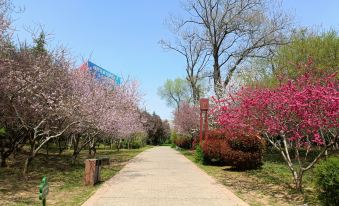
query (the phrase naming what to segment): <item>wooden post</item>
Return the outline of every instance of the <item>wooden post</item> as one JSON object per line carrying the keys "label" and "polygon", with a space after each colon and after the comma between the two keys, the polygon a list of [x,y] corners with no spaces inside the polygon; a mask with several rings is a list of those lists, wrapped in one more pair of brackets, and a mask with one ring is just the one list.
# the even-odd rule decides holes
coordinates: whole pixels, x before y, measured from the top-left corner
{"label": "wooden post", "polygon": [[[205,98],[201,98],[200,101],[200,142],[198,143],[202,144],[203,138],[204,138],[205,139],[207,138],[208,130],[208,112],[207,114],[209,107],[209,99]],[[203,121],[203,113],[205,113],[205,121]],[[202,134],[204,128],[205,135],[204,136],[205,137],[202,137],[203,135]],[[203,127],[203,123],[205,123],[205,126]]]}
{"label": "wooden post", "polygon": [[205,112],[205,128],[204,132],[205,130],[205,135],[204,139],[206,140],[208,137],[208,114],[206,110]]}
{"label": "wooden post", "polygon": [[202,111],[200,111],[200,128],[199,132],[200,130],[199,135],[199,143],[203,142],[202,141],[202,134],[203,136],[202,132],[203,126]]}

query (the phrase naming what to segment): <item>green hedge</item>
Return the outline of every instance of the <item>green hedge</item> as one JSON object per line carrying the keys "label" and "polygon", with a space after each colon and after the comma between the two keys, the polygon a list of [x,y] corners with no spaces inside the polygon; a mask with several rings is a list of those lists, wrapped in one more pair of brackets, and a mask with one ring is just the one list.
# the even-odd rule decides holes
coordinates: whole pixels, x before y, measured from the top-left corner
{"label": "green hedge", "polygon": [[339,157],[331,157],[327,159],[320,162],[315,168],[316,179],[316,183],[318,190],[319,194],[319,198],[322,204],[322,205],[329,206],[335,206],[339,205]]}

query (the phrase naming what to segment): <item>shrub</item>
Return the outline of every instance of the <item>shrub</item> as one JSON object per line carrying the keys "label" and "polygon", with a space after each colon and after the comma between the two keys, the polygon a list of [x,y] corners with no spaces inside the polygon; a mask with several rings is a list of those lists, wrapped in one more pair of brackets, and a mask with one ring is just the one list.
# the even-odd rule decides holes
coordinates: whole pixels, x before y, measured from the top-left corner
{"label": "shrub", "polygon": [[205,162],[205,159],[203,151],[200,145],[201,144],[197,144],[195,147],[195,161],[202,164]]}
{"label": "shrub", "polygon": [[0,136],[1,136],[5,135],[6,131],[5,132],[5,128],[0,128]]}
{"label": "shrub", "polygon": [[130,148],[135,149],[137,149],[145,146],[145,143],[143,141],[136,139],[137,140],[133,140],[130,144]]}
{"label": "shrub", "polygon": [[199,145],[201,149],[201,147],[199,143],[199,136],[197,136],[193,138],[192,145],[192,149],[197,149],[195,148]]}
{"label": "shrub", "polygon": [[240,134],[239,136],[227,139],[230,150],[225,152],[222,157],[226,158],[223,160],[229,164],[229,165],[241,170],[250,169],[256,168],[262,165],[262,158],[264,150],[265,145],[263,140],[259,137],[252,135],[245,136]]}
{"label": "shrub", "polygon": [[176,134],[176,137],[174,141],[174,144],[181,148],[186,149],[190,149],[192,145],[192,138],[189,136],[180,134]]}
{"label": "shrub", "polygon": [[216,164],[220,165],[225,164],[225,157],[224,159],[225,153],[229,150],[229,146],[227,145],[225,133],[221,131],[217,130],[211,130],[213,131],[209,131],[209,133],[208,137],[203,143],[202,148],[204,156],[204,163],[212,164]]}
{"label": "shrub", "polygon": [[203,153],[204,153],[205,161],[204,163],[211,164],[216,164],[220,165],[223,164],[223,160],[224,160],[222,151],[222,147],[221,145],[226,143],[224,140],[215,138],[209,138],[205,140],[202,147]]}
{"label": "shrub", "polygon": [[246,135],[238,135],[235,137],[230,138],[222,131],[211,131],[208,138],[204,142],[202,148],[204,156],[205,163],[223,165],[228,165],[233,167],[239,170],[252,169],[258,167],[262,164],[262,159],[265,143],[259,137],[252,135],[244,136]]}
{"label": "shrub", "polygon": [[147,134],[144,132],[138,132],[131,135],[130,139],[128,139],[122,143],[121,147],[123,148],[132,149],[136,149],[141,148],[145,146],[146,146],[147,140]]}
{"label": "shrub", "polygon": [[171,140],[172,144],[176,145],[178,147],[186,149],[190,149],[192,146],[192,138],[190,136],[181,134],[174,131],[172,131],[171,136]]}
{"label": "shrub", "polygon": [[332,206],[339,205],[339,158],[337,157],[331,157],[321,162],[317,165],[315,169],[316,179],[316,184],[319,191],[319,198],[322,204],[323,205],[328,206]]}
{"label": "shrub", "polygon": [[165,144],[171,144],[172,143],[170,138],[167,138],[164,143]]}
{"label": "shrub", "polygon": [[170,139],[172,144],[175,144],[175,142],[177,138],[177,134],[174,130],[171,132]]}

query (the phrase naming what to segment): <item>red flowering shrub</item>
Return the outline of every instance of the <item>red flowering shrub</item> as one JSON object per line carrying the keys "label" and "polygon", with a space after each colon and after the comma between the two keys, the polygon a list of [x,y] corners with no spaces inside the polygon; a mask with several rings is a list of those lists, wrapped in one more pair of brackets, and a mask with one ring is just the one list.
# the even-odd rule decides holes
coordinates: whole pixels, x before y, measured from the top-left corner
{"label": "red flowering shrub", "polygon": [[[339,140],[339,88],[338,73],[328,76],[319,76],[309,72],[295,79],[288,79],[288,81],[282,81],[278,86],[270,88],[254,87],[246,87],[239,90],[223,99],[216,100],[216,106],[210,110],[216,120],[217,125],[229,134],[240,132],[244,134],[262,134],[262,137],[272,146],[279,151],[288,166],[294,181],[296,189],[301,190],[303,174],[308,170],[310,170],[332,146],[338,144]],[[304,65],[299,65],[306,71],[313,71],[311,62],[310,62]],[[310,151],[314,151],[316,155],[313,157],[308,156]],[[291,157],[294,152],[294,158],[298,161],[294,161]]]}
{"label": "red flowering shrub", "polygon": [[228,165],[241,170],[246,169],[250,169],[255,168],[261,165],[263,150],[264,152],[264,143],[259,137],[253,136],[249,136],[239,135],[236,137],[230,137],[224,132],[220,130],[209,131],[209,136],[204,142],[202,148],[204,154],[204,158],[205,163],[214,164],[224,165]]}
{"label": "red flowering shrub", "polygon": [[227,147],[225,140],[225,133],[220,130],[213,130],[208,132],[208,138],[203,142],[202,146],[202,150],[204,154],[204,161],[205,163],[214,164],[223,164],[223,160],[222,147],[225,151],[225,147]]}
{"label": "red flowering shrub", "polygon": [[223,145],[227,144],[223,139],[213,138],[207,138],[209,139],[205,140],[202,146],[202,148],[204,155],[204,161],[205,163],[214,164],[223,164],[223,157],[222,148],[226,147]]}
{"label": "red flowering shrub", "polygon": [[258,137],[253,135],[249,136],[240,135],[236,137],[230,138],[226,140],[229,146],[229,150],[223,154],[224,160],[227,164],[241,170],[247,169],[251,169],[256,168],[262,165],[262,158],[264,150],[265,145],[263,140]]}

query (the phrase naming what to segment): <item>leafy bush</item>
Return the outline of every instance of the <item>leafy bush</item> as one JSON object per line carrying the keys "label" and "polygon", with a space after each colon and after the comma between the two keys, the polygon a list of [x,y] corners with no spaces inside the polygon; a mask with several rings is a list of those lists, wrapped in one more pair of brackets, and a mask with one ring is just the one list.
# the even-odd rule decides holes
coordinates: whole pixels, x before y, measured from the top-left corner
{"label": "leafy bush", "polygon": [[321,162],[317,165],[315,169],[316,179],[316,184],[319,191],[319,198],[322,204],[326,206],[332,206],[339,205],[339,158],[337,157],[331,157]]}
{"label": "leafy bush", "polygon": [[259,137],[252,135],[247,136],[241,135],[238,136],[232,138],[228,138],[227,141],[230,149],[231,150],[224,153],[224,161],[228,163],[229,165],[241,170],[247,169],[251,169],[256,168],[262,165],[262,158],[264,150],[264,141]]}
{"label": "leafy bush", "polygon": [[0,136],[1,136],[5,135],[6,131],[5,132],[5,128],[0,128]]}
{"label": "leafy bush", "polygon": [[141,148],[145,146],[146,146],[147,142],[147,138],[148,138],[147,134],[144,132],[139,132],[132,134],[127,140],[123,139],[123,141],[120,146],[122,147],[120,148],[131,149],[136,149]]}
{"label": "leafy bush", "polygon": [[237,137],[229,137],[222,131],[210,131],[209,136],[204,142],[202,148],[205,160],[205,163],[223,165],[228,165],[240,170],[256,168],[262,164],[262,156],[264,149],[264,143],[259,137],[255,136],[251,136],[237,135]]}
{"label": "leafy bush", "polygon": [[130,148],[135,149],[141,148],[145,146],[145,143],[142,141],[138,139],[134,140],[130,143]]}
{"label": "leafy bush", "polygon": [[164,143],[165,144],[171,144],[172,143],[170,138],[167,138]]}
{"label": "leafy bush", "polygon": [[176,131],[173,130],[171,133],[170,138],[172,144],[174,144],[175,140],[176,142],[177,135]]}
{"label": "leafy bush", "polygon": [[176,138],[175,138],[173,143],[179,147],[185,149],[190,149],[192,145],[192,138],[189,136],[180,134],[176,134]]}
{"label": "leafy bush", "polygon": [[147,142],[147,137],[148,139],[147,133],[143,132],[140,132],[136,133],[132,136],[134,137],[132,142],[131,143],[131,148],[136,149],[146,146]]}
{"label": "leafy bush", "polygon": [[197,144],[195,148],[195,161],[199,163],[204,163],[205,161],[205,159],[203,151],[200,145],[201,144]]}
{"label": "leafy bush", "polygon": [[208,137],[204,142],[202,148],[204,155],[205,159],[204,163],[210,164],[214,164],[223,165],[225,160],[224,155],[225,152],[229,151],[229,147],[226,142],[225,139],[221,139],[212,137]]}

